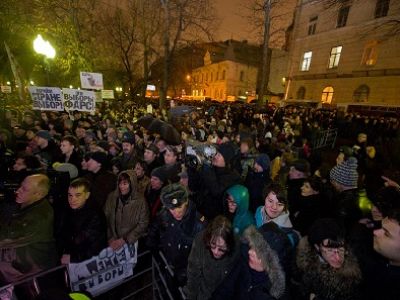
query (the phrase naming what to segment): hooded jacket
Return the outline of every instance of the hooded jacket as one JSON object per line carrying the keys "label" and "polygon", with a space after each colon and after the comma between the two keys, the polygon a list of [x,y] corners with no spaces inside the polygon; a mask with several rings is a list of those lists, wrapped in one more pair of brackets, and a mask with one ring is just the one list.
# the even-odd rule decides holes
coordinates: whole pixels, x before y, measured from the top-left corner
{"label": "hooded jacket", "polygon": [[235,185],[231,187],[225,192],[230,195],[231,195],[237,205],[236,212],[235,210],[233,221],[233,225],[234,233],[238,234],[242,234],[245,229],[249,226],[254,224],[254,220],[252,214],[248,211],[249,203],[249,194],[247,188],[241,185]]}
{"label": "hooded jacket", "polygon": [[141,194],[139,194],[137,187],[137,181],[133,170],[122,171],[120,175],[125,174],[129,175],[130,181],[131,193],[127,200],[123,202],[121,199],[121,195],[118,187],[109,195],[105,205],[105,214],[107,219],[108,239],[116,239],[123,238],[128,243],[135,243],[140,237],[144,236],[147,230],[149,222],[149,209],[147,203]]}
{"label": "hooded jacket", "polygon": [[215,291],[211,299],[253,300],[264,299],[264,300],[283,299],[286,294],[286,285],[285,274],[281,265],[277,254],[269,245],[262,235],[253,225],[245,230],[243,237],[248,242],[249,246],[255,250],[258,258],[260,258],[266,271],[262,272],[256,272],[249,267],[248,262],[248,247],[244,245],[242,248],[242,257],[219,287]]}
{"label": "hooded jacket", "polygon": [[317,300],[334,300],[338,299],[345,300],[356,299],[360,296],[358,288],[361,281],[361,272],[355,256],[351,252],[347,251],[345,255],[344,262],[340,269],[334,269],[320,257],[312,245],[309,244],[307,237],[305,237],[300,240],[296,259],[296,263],[299,273],[298,272],[301,295],[302,293],[305,299],[309,299],[311,293],[315,294]]}

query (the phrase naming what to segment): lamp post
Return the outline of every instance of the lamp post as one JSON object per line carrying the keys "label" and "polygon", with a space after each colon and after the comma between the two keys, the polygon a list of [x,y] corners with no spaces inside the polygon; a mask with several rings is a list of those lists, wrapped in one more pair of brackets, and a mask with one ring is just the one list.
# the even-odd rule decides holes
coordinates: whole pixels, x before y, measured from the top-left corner
{"label": "lamp post", "polygon": [[49,41],[44,40],[40,34],[38,34],[36,38],[33,42],[33,47],[36,53],[44,55],[45,59],[44,58],[46,71],[47,79],[47,85],[49,85],[49,68],[48,59],[52,59],[56,56],[56,52],[54,48],[50,43]]}

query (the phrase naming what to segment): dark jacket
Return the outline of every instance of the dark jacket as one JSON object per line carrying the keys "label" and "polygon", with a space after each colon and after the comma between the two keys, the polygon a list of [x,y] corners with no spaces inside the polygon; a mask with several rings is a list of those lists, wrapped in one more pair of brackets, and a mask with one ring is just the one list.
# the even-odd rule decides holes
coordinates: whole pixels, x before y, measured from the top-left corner
{"label": "dark jacket", "polygon": [[316,194],[305,197],[301,195],[298,199],[298,210],[296,215],[292,215],[293,227],[300,232],[301,235],[303,236],[308,234],[308,230],[314,222],[316,220],[323,216],[320,194]]}
{"label": "dark jacket", "polygon": [[72,164],[77,167],[80,175],[82,172],[82,167],[81,163],[83,158],[79,151],[73,151],[67,162],[65,154],[61,156],[60,161],[60,162],[64,163],[68,163]]}
{"label": "dark jacket", "polygon": [[136,150],[134,148],[130,154],[126,154],[122,152],[118,157],[121,164],[121,170],[123,170],[134,169],[136,164],[138,160],[138,155]]}
{"label": "dark jacket", "polygon": [[216,289],[211,298],[217,300],[233,300],[237,299],[244,300],[262,300],[283,299],[286,294],[286,287],[285,274],[279,261],[277,253],[271,249],[269,245],[260,233],[252,226],[247,229],[244,234],[245,238],[256,251],[266,267],[265,272],[256,272],[249,267],[248,260],[248,245],[242,245],[242,256],[232,270],[226,277],[219,287]]}
{"label": "dark jacket", "polygon": [[232,269],[240,257],[240,245],[239,240],[236,241],[234,250],[220,259],[214,259],[210,249],[205,245],[204,238],[204,231],[197,235],[193,243],[188,262],[187,274],[188,278],[187,285],[185,289],[187,297],[191,300],[206,300],[210,298],[216,287],[218,287],[226,276]]}
{"label": "dark jacket", "polygon": [[72,262],[74,263],[81,262],[99,254],[101,250],[107,247],[106,230],[106,220],[103,212],[89,208],[86,203],[81,209],[68,209],[64,216],[62,224],[61,235],[59,242],[59,246],[60,254],[69,254]]}
{"label": "dark jacket", "polygon": [[136,177],[133,170],[122,171],[119,177],[123,173],[128,174],[130,179],[131,193],[128,199],[122,201],[119,189],[117,186],[116,190],[109,195],[104,208],[108,226],[108,239],[117,239],[122,238],[129,243],[134,243],[147,232],[147,228],[149,223],[149,211],[147,203],[143,197],[143,196],[138,193]]}
{"label": "dark jacket", "polygon": [[85,177],[90,181],[91,185],[91,195],[88,201],[89,206],[93,208],[103,210],[106,200],[108,196],[111,192],[115,190],[117,183],[117,176],[114,174],[102,168],[96,173],[89,172]]}
{"label": "dark jacket", "polygon": [[335,269],[322,260],[313,246],[308,243],[307,237],[303,237],[300,241],[296,258],[296,265],[298,270],[297,277],[299,288],[299,292],[305,299],[309,299],[311,293],[315,294],[317,300],[351,300],[358,299],[360,295],[359,287],[361,280],[361,273],[355,256],[349,251],[346,252],[344,262],[340,269]]}
{"label": "dark jacket", "polygon": [[223,214],[224,194],[227,188],[236,184],[240,184],[240,176],[237,172],[228,168],[212,167],[204,164],[200,172],[194,170],[188,169],[189,181],[189,188],[193,193],[193,198],[198,208],[199,212],[203,214],[209,221],[218,215]]}
{"label": "dark jacket", "polygon": [[[53,237],[53,210],[47,199],[43,199],[13,213],[11,217],[4,220],[0,220],[0,248],[2,255],[0,258],[0,273],[5,281],[8,282],[19,280],[22,276],[26,276],[55,266],[56,260],[56,254],[55,245]],[[7,272],[7,268],[11,269],[11,273],[2,273]],[[6,251],[9,255],[4,255]],[[20,273],[19,277],[16,273]]]}
{"label": "dark jacket", "polygon": [[359,206],[359,194],[358,189],[349,189],[351,190],[346,190],[336,194],[335,197],[335,205],[334,214],[337,219],[344,225],[347,231],[348,231],[364,216]]}
{"label": "dark jacket", "polygon": [[42,149],[39,148],[39,151],[35,154],[39,159],[42,164],[46,166],[46,168],[51,168],[53,163],[57,161],[60,161],[61,155],[61,151],[54,141],[53,140],[49,140],[48,142],[48,146]]}
{"label": "dark jacket", "polygon": [[161,250],[165,256],[168,262],[173,268],[178,276],[184,276],[185,278],[188,259],[191,249],[193,241],[197,233],[204,229],[204,217],[198,214],[196,210],[195,204],[190,201],[189,202],[186,213],[180,222],[174,218],[169,211],[164,209],[161,212],[150,226],[148,237],[146,243],[149,248],[153,250]]}
{"label": "dark jacket", "polygon": [[265,201],[263,198],[263,190],[271,181],[269,174],[269,172],[261,172],[257,173],[252,170],[249,170],[245,181],[245,185],[248,189],[250,195],[249,210],[254,213],[258,206],[264,205]]}

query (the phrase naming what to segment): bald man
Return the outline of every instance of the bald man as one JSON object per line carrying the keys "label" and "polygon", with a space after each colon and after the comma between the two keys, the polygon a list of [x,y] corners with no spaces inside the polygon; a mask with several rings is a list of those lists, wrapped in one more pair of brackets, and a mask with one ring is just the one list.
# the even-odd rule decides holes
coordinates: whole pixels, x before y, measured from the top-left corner
{"label": "bald man", "polygon": [[53,238],[53,210],[47,199],[50,187],[50,180],[46,175],[40,174],[35,174],[25,178],[16,193],[16,202],[19,206],[11,216],[0,221],[0,286],[6,283],[13,282],[24,277],[55,266],[56,260],[55,244]]}

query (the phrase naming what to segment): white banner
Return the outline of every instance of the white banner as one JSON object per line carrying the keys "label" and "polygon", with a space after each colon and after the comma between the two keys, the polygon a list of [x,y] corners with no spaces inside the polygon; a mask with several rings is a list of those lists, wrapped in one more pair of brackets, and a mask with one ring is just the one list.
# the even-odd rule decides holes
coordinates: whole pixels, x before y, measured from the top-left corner
{"label": "white banner", "polygon": [[63,103],[66,110],[75,110],[82,111],[91,112],[95,111],[95,99],[96,99],[94,91],[89,91],[73,89],[64,88],[62,89],[63,95]]}
{"label": "white banner", "polygon": [[137,248],[138,242],[132,245],[126,244],[120,249],[114,252],[110,247],[102,250],[99,255],[80,263],[72,263],[68,265],[68,269],[72,291],[87,291],[94,296],[101,294],[111,289],[116,286],[126,278],[133,275],[133,269],[137,262]]}
{"label": "white banner", "polygon": [[32,105],[34,110],[64,111],[61,93],[61,89],[56,87],[41,87],[32,86],[28,87],[32,100]]}
{"label": "white banner", "polygon": [[102,90],[102,98],[105,99],[114,99],[114,91],[112,90]]}
{"label": "white banner", "polygon": [[103,84],[103,77],[101,73],[100,73],[80,72],[81,88],[86,89],[91,89],[100,90],[104,89]]}

